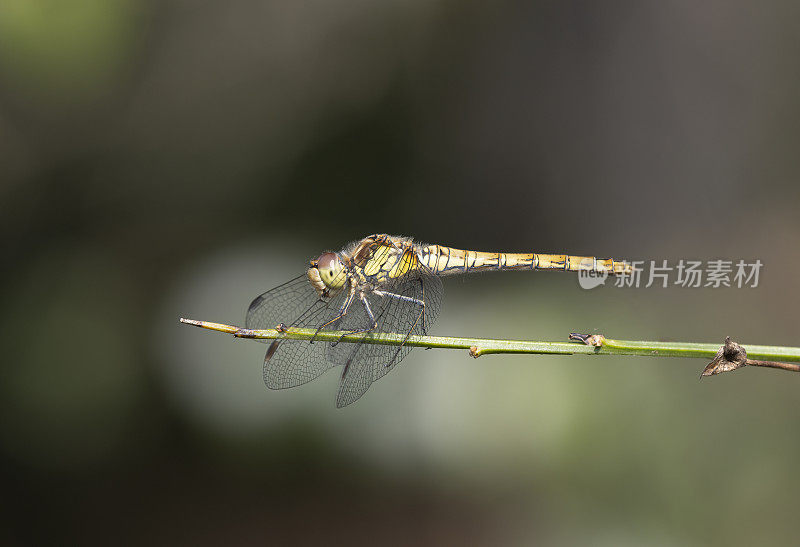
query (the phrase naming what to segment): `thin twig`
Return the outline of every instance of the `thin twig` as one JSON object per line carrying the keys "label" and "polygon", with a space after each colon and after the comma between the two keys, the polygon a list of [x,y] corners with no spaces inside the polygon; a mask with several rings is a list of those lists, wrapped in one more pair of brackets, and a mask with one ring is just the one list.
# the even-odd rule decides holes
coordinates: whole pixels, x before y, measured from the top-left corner
{"label": "thin twig", "polygon": [[[571,333],[570,339],[578,342],[555,342],[425,336],[408,336],[392,333],[373,333],[365,337],[364,342],[375,344],[450,349],[467,349],[470,355],[477,358],[483,355],[503,353],[566,355],[633,355],[663,357],[683,357],[713,359],[702,375],[707,376],[748,365],[777,368],[800,372],[800,365],[779,362],[775,360],[800,363],[800,348],[775,346],[748,346],[746,363],[741,356],[744,349],[739,346],[730,346],[728,354],[723,351],[728,347],[711,344],[675,342],[635,341],[610,339],[600,334],[590,335]],[[353,335],[338,331],[317,331],[313,329],[287,328],[281,325],[274,329],[254,330],[223,324],[181,318],[181,322],[243,338],[258,339],[283,339],[356,342],[362,341],[362,335]],[[737,361],[730,357],[734,353],[739,356]]]}
{"label": "thin twig", "polygon": [[749,366],[756,366],[774,368],[790,371],[796,372],[800,372],[800,364],[792,363],[787,363],[771,361],[757,360],[747,359],[746,364]]}

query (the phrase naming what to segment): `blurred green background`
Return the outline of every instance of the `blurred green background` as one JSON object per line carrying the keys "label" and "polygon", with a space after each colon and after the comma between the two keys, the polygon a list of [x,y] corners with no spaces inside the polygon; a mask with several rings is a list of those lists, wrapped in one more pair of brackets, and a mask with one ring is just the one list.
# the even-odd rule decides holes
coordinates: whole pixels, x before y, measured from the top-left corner
{"label": "blurred green background", "polygon": [[180,316],[239,324],[253,296],[303,271],[308,259],[371,233],[384,232],[475,250],[562,252],[632,259],[760,259],[764,265],[758,289],[580,289],[574,274],[494,274],[445,280],[445,303],[434,334],[563,340],[570,331],[601,332],[616,338],[674,340],[797,345],[800,143],[799,5],[795,2],[620,2],[616,3],[396,1],[3,0],[0,4],[0,343],[3,358],[0,385],[0,543],[71,543],[242,544],[281,541],[638,545],[723,545],[788,544],[795,540],[800,440],[796,417],[800,378],[781,371],[750,369],[700,382],[701,360],[519,356],[468,358],[465,352],[416,351],[352,407],[335,411],[336,373],[291,391],[269,392],[260,380],[264,345],[178,325]]}

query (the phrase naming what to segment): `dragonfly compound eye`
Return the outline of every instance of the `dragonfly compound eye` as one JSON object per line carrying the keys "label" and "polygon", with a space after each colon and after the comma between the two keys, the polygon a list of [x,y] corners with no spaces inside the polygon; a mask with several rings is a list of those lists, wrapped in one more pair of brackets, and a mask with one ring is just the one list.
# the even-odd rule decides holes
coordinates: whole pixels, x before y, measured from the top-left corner
{"label": "dragonfly compound eye", "polygon": [[343,266],[337,254],[328,252],[321,255],[317,261],[317,270],[319,271],[320,277],[325,286],[331,289],[339,289],[344,285],[346,277],[343,273]]}

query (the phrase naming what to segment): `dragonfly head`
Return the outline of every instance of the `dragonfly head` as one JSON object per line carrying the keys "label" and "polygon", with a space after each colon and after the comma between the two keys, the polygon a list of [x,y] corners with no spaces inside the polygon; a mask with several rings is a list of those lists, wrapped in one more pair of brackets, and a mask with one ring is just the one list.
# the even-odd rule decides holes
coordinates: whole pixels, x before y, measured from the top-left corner
{"label": "dragonfly head", "polygon": [[334,292],[338,292],[345,284],[347,277],[344,266],[338,255],[332,252],[323,253],[317,260],[311,262],[308,270],[307,275],[311,284],[321,297],[327,296]]}

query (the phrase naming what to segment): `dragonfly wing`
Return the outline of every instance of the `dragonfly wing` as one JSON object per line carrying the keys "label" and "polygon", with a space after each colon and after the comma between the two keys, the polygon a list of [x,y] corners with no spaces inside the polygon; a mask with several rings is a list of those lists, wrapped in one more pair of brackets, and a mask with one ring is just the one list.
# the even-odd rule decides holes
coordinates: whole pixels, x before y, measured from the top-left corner
{"label": "dragonfly wing", "polygon": [[[248,329],[271,329],[282,323],[289,327],[312,328],[316,329],[331,317],[331,309],[338,310],[342,297],[327,302],[319,298],[316,292],[310,285],[306,276],[302,275],[259,296],[253,300],[247,312],[246,325]],[[316,378],[333,366],[326,358],[325,351],[326,344],[321,342],[315,343],[298,340],[264,340],[270,344],[266,354],[263,369],[264,382],[270,389],[283,389],[300,385]]]}
{"label": "dragonfly wing", "polygon": [[268,349],[263,366],[263,378],[266,385],[271,389],[284,389],[298,386],[313,380],[321,375],[333,366],[325,357],[324,344],[297,340],[274,340]]}
{"label": "dragonfly wing", "polygon": [[383,294],[370,293],[365,295],[372,317],[366,307],[357,297],[350,305],[345,316],[337,319],[349,294],[346,290],[328,300],[321,299],[310,285],[304,274],[257,297],[249,306],[245,325],[250,329],[271,329],[282,323],[289,327],[317,329],[325,324],[324,330],[363,331],[372,328],[375,321],[378,326],[371,332],[363,332],[359,342],[312,342],[296,340],[272,340],[266,354],[263,371],[265,384],[273,390],[294,387],[313,380],[335,365],[343,367],[337,399],[337,407],[346,406],[361,397],[372,383],[386,374],[410,352],[411,346],[381,345],[368,343],[370,339],[380,338],[381,333],[395,333],[407,336],[425,334],[438,316],[442,295],[441,281],[428,270],[418,270],[379,287]]}
{"label": "dragonfly wing", "polygon": [[[384,295],[372,293],[366,295],[367,302],[378,325],[373,332],[364,333],[360,342],[354,343],[329,344],[327,352],[328,361],[344,366],[337,398],[337,407],[343,407],[360,398],[372,383],[392,370],[411,350],[410,346],[383,345],[368,343],[370,339],[379,339],[383,333],[395,333],[405,335],[420,335],[425,334],[438,316],[442,295],[441,280],[427,271],[419,271],[380,287]],[[345,317],[335,328],[343,330],[367,329],[374,324],[362,302],[354,301]]]}
{"label": "dragonfly wing", "polygon": [[[321,301],[316,292],[310,284],[306,275],[301,275],[260,295],[251,302],[246,315],[245,326],[249,329],[273,329],[280,323],[288,324],[303,316],[311,308]],[[268,344],[270,340],[259,340]]]}

